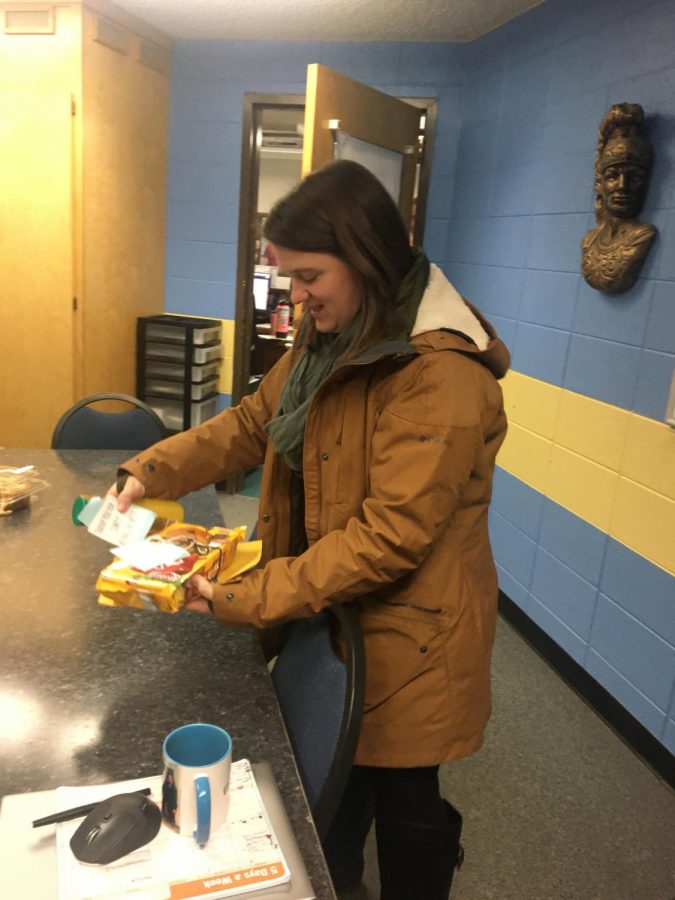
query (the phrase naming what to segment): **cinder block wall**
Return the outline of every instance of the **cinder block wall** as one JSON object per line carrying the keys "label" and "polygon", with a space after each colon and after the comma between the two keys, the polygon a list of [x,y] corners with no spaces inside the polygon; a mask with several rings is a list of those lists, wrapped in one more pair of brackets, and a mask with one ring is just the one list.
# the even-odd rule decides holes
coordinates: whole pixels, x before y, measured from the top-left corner
{"label": "cinder block wall", "polygon": [[[491,534],[503,591],[673,752],[675,749],[675,432],[662,422],[675,358],[675,2],[549,1],[464,49],[463,112],[446,268],[456,285],[490,316],[512,349],[513,369],[504,383],[511,430],[499,460],[491,521]],[[657,226],[659,235],[637,284],[629,293],[611,298],[592,290],[581,277],[579,241],[593,223],[593,166],[597,126],[611,104],[625,101],[642,103],[657,156],[643,218]]]}

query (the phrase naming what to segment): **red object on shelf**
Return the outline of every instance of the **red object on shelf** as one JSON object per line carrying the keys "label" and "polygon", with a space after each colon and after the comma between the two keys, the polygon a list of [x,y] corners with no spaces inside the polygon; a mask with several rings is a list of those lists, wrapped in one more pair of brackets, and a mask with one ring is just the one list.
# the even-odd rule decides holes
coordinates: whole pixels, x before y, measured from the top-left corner
{"label": "red object on shelf", "polygon": [[290,314],[290,306],[287,301],[281,301],[276,308],[276,337],[281,338],[286,338],[289,332]]}

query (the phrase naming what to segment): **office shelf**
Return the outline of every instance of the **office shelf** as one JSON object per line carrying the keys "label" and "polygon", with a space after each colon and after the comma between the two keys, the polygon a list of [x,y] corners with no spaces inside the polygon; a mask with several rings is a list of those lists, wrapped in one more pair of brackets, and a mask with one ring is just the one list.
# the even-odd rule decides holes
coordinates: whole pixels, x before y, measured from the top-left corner
{"label": "office shelf", "polygon": [[221,323],[217,320],[167,315],[139,317],[137,321],[137,395],[156,411],[167,428],[172,431],[184,430],[205,421],[217,412],[221,348]]}

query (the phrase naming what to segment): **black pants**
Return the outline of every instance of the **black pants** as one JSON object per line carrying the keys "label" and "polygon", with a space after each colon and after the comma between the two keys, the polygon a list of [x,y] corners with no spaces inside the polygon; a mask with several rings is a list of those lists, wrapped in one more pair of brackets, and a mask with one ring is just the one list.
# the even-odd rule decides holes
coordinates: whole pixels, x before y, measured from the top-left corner
{"label": "black pants", "polygon": [[438,767],[404,768],[387,768],[354,766],[343,798],[324,842],[324,852],[337,890],[357,886],[363,874],[363,849],[371,824],[375,822],[382,900],[447,900],[460,851],[461,814],[439,796]]}

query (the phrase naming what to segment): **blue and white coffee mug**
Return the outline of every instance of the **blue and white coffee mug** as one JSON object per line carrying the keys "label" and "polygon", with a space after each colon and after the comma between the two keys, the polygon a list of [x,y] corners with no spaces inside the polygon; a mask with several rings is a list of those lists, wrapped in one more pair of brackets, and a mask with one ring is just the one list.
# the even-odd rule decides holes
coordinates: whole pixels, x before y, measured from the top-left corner
{"label": "blue and white coffee mug", "polygon": [[204,723],[195,723],[182,726],[170,732],[164,740],[163,749],[162,815],[165,823],[182,835],[193,837],[201,848],[209,841],[210,834],[226,822],[229,808],[229,788],[232,752],[232,741],[227,732],[217,726]]}

